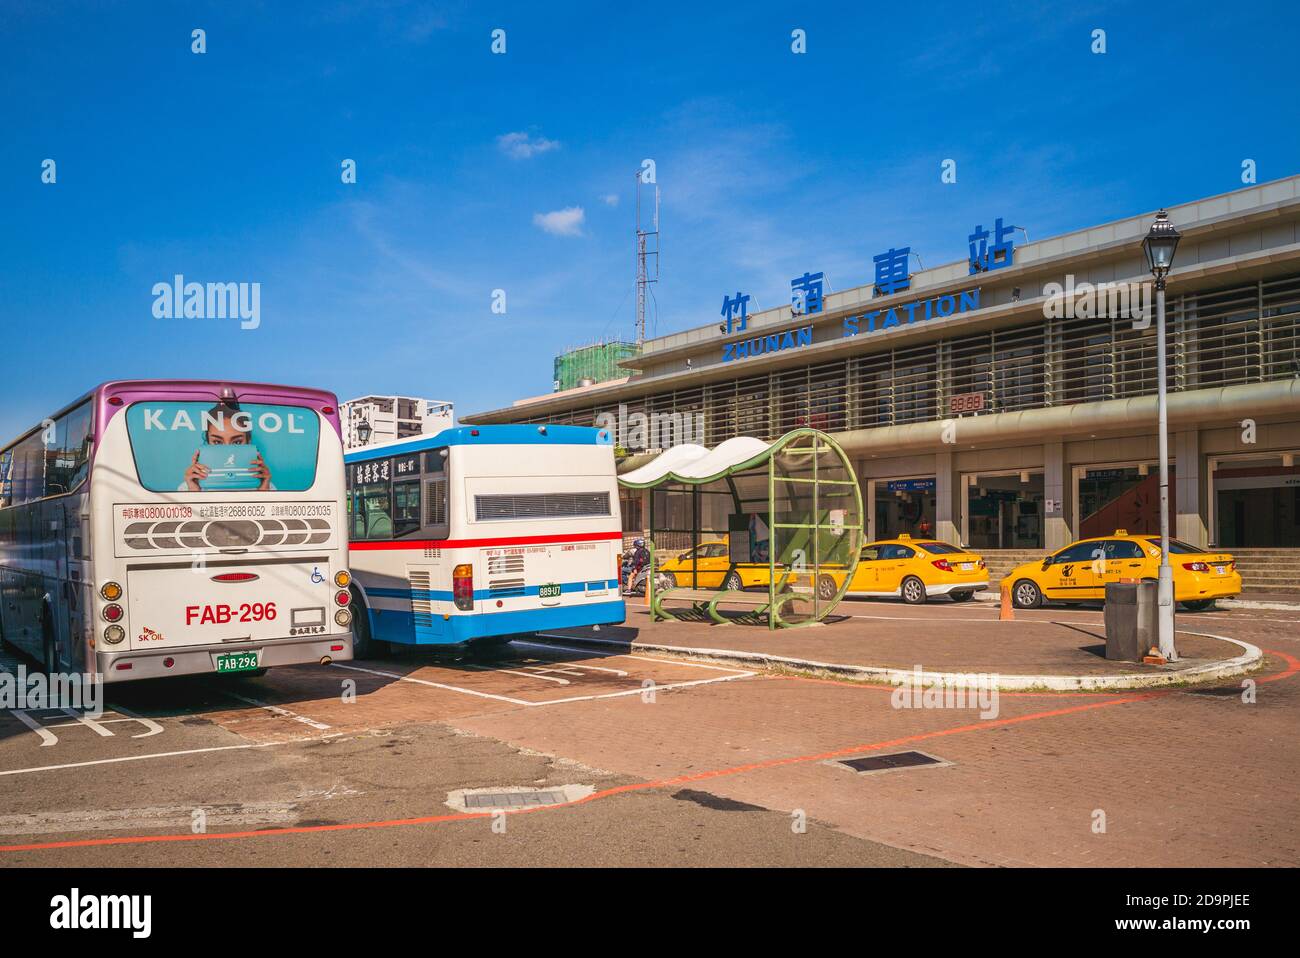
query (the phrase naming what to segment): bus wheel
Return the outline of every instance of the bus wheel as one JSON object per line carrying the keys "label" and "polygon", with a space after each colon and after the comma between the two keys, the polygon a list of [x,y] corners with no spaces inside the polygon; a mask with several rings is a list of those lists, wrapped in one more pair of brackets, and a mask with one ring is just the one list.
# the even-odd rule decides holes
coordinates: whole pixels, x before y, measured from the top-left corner
{"label": "bus wheel", "polygon": [[353,656],[358,659],[378,657],[381,653],[378,642],[372,638],[367,610],[356,589],[353,589],[351,607],[353,611],[352,625],[353,645]]}
{"label": "bus wheel", "polygon": [[470,642],[466,649],[466,654],[473,659],[495,659],[508,653],[511,640],[515,636],[509,635],[483,637]]}
{"label": "bus wheel", "polygon": [[926,600],[926,590],[923,582],[915,576],[909,576],[902,581],[900,592],[904,601],[909,604],[923,604]]}

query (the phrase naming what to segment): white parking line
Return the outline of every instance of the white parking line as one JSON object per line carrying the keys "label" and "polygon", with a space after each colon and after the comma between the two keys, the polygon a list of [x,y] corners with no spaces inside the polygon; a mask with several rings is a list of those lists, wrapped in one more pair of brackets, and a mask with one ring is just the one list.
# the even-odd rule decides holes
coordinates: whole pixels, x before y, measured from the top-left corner
{"label": "white parking line", "polygon": [[249,743],[136,755],[61,764],[14,769],[0,770],[0,776],[8,776],[118,763],[150,760],[160,758],[238,750],[257,749],[309,741],[318,741],[339,736],[343,733],[331,733],[325,736],[314,736],[275,742]]}
{"label": "white parking line", "polygon": [[[596,693],[542,701],[531,701],[384,671],[332,662],[333,667],[362,672],[403,681],[528,707],[536,707],[643,694],[649,691],[663,691],[728,681],[755,676],[753,671],[693,663],[681,663],[660,658],[571,648],[543,643],[516,642],[515,644],[554,650],[568,651],[603,657],[616,655],[665,665],[702,668],[730,674],[704,679],[660,684],[655,683],[650,687],[638,687],[615,692]],[[525,673],[534,678],[543,677]]]}
{"label": "white parking line", "polygon": [[329,730],[331,726],[284,708],[270,704],[226,690],[221,690],[223,694],[229,697],[268,711],[274,714],[291,719],[321,731]]}

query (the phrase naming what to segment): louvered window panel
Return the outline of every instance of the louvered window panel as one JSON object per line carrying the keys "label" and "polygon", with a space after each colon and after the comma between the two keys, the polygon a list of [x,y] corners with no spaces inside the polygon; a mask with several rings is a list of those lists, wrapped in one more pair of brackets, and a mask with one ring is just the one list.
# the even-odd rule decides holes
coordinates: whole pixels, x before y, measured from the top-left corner
{"label": "louvered window panel", "polygon": [[433,621],[432,601],[429,597],[431,593],[431,580],[428,572],[413,570],[409,570],[408,579],[412,593],[411,601],[414,626],[428,628],[432,627]]}
{"label": "louvered window panel", "polygon": [[505,521],[527,519],[597,517],[611,515],[609,492],[590,492],[586,493],[505,494],[475,496],[476,521]]}

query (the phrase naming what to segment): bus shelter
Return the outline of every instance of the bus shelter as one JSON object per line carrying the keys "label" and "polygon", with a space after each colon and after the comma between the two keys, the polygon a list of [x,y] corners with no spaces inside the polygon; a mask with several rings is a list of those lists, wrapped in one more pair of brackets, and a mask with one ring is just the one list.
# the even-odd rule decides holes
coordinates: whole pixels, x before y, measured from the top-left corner
{"label": "bus shelter", "polygon": [[816,429],[798,428],[769,443],[750,437],[733,437],[711,450],[693,443],[672,447],[651,461],[619,477],[621,486],[648,491],[648,543],[652,558],[646,588],[653,620],[678,618],[664,606],[680,599],[720,624],[728,622],[717,609],[722,604],[746,606],[743,618],[766,622],[770,630],[821,623],[847,591],[863,542],[863,503],[859,483],[848,457],[831,437]]}

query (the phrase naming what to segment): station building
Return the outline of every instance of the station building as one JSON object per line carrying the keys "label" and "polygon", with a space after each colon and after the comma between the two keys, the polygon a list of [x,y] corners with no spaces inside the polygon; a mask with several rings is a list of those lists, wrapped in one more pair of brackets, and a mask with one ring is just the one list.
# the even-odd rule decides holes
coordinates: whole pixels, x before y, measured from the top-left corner
{"label": "station building", "polygon": [[[861,480],[870,538],[923,533],[1011,559],[1120,529],[1156,534],[1159,525],[1155,297],[1142,243],[1155,215],[1147,213],[1059,236],[1016,244],[1003,224],[986,250],[978,227],[970,236],[971,259],[913,272],[894,255],[892,273],[864,264],[867,283],[782,306],[648,340],[638,355],[623,361],[626,377],[533,398],[465,418],[470,423],[624,424],[615,442],[629,448],[626,469],[644,461],[645,446],[670,445],[649,428],[649,440],[628,443],[627,422],[685,423],[673,437],[711,446],[738,434],[771,439],[806,424],[831,433],[852,458]],[[1195,545],[1240,550],[1300,550],[1300,189],[1299,175],[1168,208],[1169,218],[1181,235],[1167,294],[1172,534]],[[628,501],[624,513],[633,528],[642,520],[638,502]]]}

